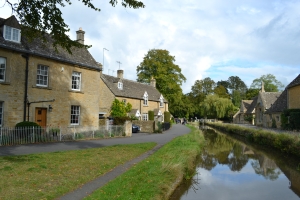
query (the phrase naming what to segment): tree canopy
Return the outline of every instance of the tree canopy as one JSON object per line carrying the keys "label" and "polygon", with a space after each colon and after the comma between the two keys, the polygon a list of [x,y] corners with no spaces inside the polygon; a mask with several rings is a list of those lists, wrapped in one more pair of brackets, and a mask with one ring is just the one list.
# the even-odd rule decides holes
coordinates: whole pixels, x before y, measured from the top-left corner
{"label": "tree canopy", "polygon": [[111,109],[111,116],[114,117],[125,117],[130,110],[132,109],[132,105],[129,103],[125,104],[127,103],[122,102],[117,99],[115,99],[112,104]]}
{"label": "tree canopy", "polygon": [[171,109],[175,109],[175,106],[180,106],[182,102],[182,96],[183,96],[181,87],[182,83],[186,81],[185,76],[181,72],[181,68],[175,64],[175,57],[170,55],[169,52],[170,51],[158,49],[153,49],[148,51],[148,53],[144,56],[143,60],[137,68],[137,77],[138,75],[137,81],[144,83],[149,83],[152,78],[156,79],[156,87],[168,101],[170,105],[170,112],[173,113]]}
{"label": "tree canopy", "polygon": [[264,84],[264,88],[266,92],[277,92],[281,89],[285,87],[284,86],[281,82],[277,80],[275,76],[271,74],[266,74],[268,75],[262,75],[260,78],[254,79],[250,87],[250,88],[255,89],[260,89],[262,85],[263,82]]}
{"label": "tree canopy", "polygon": [[[5,2],[11,6],[12,12],[19,20],[22,26],[22,35],[25,35],[29,40],[29,41],[35,38],[40,38],[46,43],[46,38],[45,33],[49,33],[54,41],[53,46],[57,51],[57,47],[59,46],[71,53],[71,47],[89,47],[89,46],[80,44],[76,41],[71,40],[66,33],[70,30],[64,20],[61,13],[60,7],[64,7],[72,4],[72,0],[20,0],[19,3],[12,3],[11,0],[5,0]],[[122,0],[121,3],[122,6],[136,9],[139,8],[144,8],[145,6],[141,1],[135,0]],[[100,8],[95,7],[91,0],[79,0],[86,6],[96,11],[100,11]],[[116,6],[118,2],[117,0],[110,0],[109,2],[112,6]]]}

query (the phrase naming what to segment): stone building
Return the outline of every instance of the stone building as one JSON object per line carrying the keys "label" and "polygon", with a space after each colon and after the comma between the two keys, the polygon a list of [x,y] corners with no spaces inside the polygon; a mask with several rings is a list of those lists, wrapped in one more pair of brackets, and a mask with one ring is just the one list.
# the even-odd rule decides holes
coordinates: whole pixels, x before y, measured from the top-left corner
{"label": "stone building", "polygon": [[239,110],[233,117],[234,123],[241,124],[250,124],[254,125],[255,115],[255,107],[257,103],[257,97],[256,97],[251,100],[242,100],[241,105]]}
{"label": "stone building", "polygon": [[100,105],[100,115],[106,116],[106,117],[110,115],[110,108],[115,98],[123,102],[132,104],[132,109],[130,114],[136,116],[141,120],[146,121],[149,119],[148,115],[148,111],[154,111],[155,119],[159,121],[164,121],[163,117],[165,111],[168,111],[168,102],[163,96],[156,88],[156,83],[155,79],[152,79],[150,85],[145,84],[129,80],[123,77],[124,70],[117,70],[117,77],[112,76],[103,74],[101,76],[101,88],[100,94],[101,98]]}
{"label": "stone building", "polygon": [[[99,104],[100,100],[100,86],[101,65],[97,63],[87,49],[83,48],[72,48],[72,54],[58,47],[58,53],[52,46],[52,40],[50,36],[46,35],[48,43],[44,46],[38,38],[29,43],[21,34],[20,26],[15,17],[12,16],[7,19],[0,18],[0,126],[13,127],[16,123],[27,120],[36,122],[42,126],[66,126],[89,127],[98,127]],[[77,37],[82,44],[84,41],[84,32],[80,29],[77,33]]]}

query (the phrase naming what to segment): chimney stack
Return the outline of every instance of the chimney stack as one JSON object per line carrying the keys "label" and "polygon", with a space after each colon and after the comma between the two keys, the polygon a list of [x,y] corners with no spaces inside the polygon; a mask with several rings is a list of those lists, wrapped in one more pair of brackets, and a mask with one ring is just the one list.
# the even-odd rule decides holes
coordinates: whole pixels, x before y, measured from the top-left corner
{"label": "chimney stack", "polygon": [[150,81],[150,85],[154,87],[156,87],[156,80],[152,77]]}
{"label": "chimney stack", "polygon": [[77,42],[82,43],[80,44],[84,44],[84,36],[85,32],[83,31],[81,27],[80,27],[78,31],[76,31],[77,35]]}
{"label": "chimney stack", "polygon": [[261,88],[261,92],[265,92],[264,86],[264,82],[262,80],[261,85],[262,85]]}
{"label": "chimney stack", "polygon": [[123,70],[117,70],[117,77],[121,79],[123,79]]}

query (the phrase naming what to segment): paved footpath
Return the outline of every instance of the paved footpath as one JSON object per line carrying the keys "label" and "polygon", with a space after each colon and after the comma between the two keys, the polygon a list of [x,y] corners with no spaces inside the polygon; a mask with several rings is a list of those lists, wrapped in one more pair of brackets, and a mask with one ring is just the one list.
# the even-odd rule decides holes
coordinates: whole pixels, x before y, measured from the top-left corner
{"label": "paved footpath", "polygon": [[72,150],[75,150],[91,148],[96,148],[110,146],[118,144],[132,144],[148,142],[156,142],[158,145],[151,150],[132,160],[122,165],[115,168],[111,171],[82,186],[76,190],[69,193],[57,199],[66,200],[73,200],[82,199],[90,194],[95,190],[103,186],[107,183],[123,173],[132,166],[137,163],[151,155],[164,145],[170,141],[174,138],[178,136],[186,134],[190,132],[189,128],[183,125],[179,124],[174,124],[170,130],[166,131],[162,134],[157,134],[135,133],[131,137],[125,138],[115,138],[99,140],[90,140],[70,142],[36,144],[20,145],[16,146],[0,147],[0,156],[15,155],[22,155],[38,153],[49,152]]}

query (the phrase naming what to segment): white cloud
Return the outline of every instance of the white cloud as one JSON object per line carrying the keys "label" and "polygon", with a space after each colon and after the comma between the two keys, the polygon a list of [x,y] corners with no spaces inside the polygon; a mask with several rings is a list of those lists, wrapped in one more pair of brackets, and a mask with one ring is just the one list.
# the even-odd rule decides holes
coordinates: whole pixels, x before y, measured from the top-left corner
{"label": "white cloud", "polygon": [[[175,1],[165,0],[157,1],[143,0],[146,6],[142,9],[123,8],[120,4],[113,8],[108,2],[98,1],[92,3],[101,8],[101,12],[94,11],[86,7],[80,2],[72,0],[72,5],[63,8],[63,16],[70,27],[70,37],[76,39],[75,31],[81,26],[85,32],[85,42],[94,46],[89,50],[98,62],[103,62],[103,48],[110,49],[105,54],[105,73],[108,73],[108,69],[117,71],[118,67],[117,61],[121,61],[125,78],[136,80],[136,68],[150,49],[157,48],[168,50],[175,58],[187,80],[182,86],[184,92],[188,92],[196,80],[211,77],[214,81],[225,80],[230,76],[238,76],[249,85],[253,79],[268,73],[273,74],[286,85],[297,76],[300,70],[300,58],[297,54],[300,50],[300,35],[299,16],[300,2],[295,0],[273,1],[247,0],[243,1],[237,0],[212,0],[208,1],[200,0]],[[0,8],[0,17],[7,18],[10,14],[9,7]],[[252,63],[253,67],[246,64]],[[1,4],[5,0],[0,0]]]}

